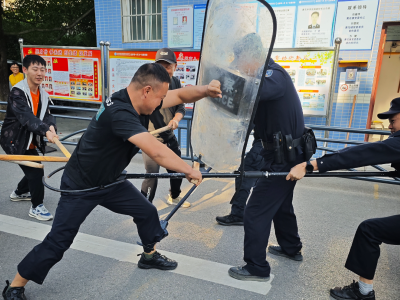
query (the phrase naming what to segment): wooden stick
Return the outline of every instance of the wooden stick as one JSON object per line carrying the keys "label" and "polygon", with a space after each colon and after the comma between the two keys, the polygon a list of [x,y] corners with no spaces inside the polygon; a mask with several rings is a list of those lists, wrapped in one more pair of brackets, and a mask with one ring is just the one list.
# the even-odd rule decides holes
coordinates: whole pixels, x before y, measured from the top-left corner
{"label": "wooden stick", "polygon": [[150,134],[155,135],[166,131],[172,129],[171,127],[167,126],[160,128],[156,130],[150,132]]}
{"label": "wooden stick", "polygon": [[45,165],[29,161],[8,161],[8,162],[17,164],[26,166],[35,168],[39,168],[43,169]]}
{"label": "wooden stick", "polygon": [[0,154],[0,161],[38,161],[57,162],[68,162],[69,159],[65,157],[58,157],[46,156],[26,155],[14,155]]}
{"label": "wooden stick", "polygon": [[65,157],[70,158],[71,156],[71,154],[69,152],[60,141],[56,138],[53,138],[54,142],[62,152],[65,156]]}
{"label": "wooden stick", "polygon": [[[351,128],[352,121],[355,107],[357,97],[358,96],[354,95],[353,100],[352,109],[350,118],[348,127]],[[348,131],[346,139],[347,141],[349,138],[350,131],[349,133]],[[347,144],[344,146],[347,147]]]}

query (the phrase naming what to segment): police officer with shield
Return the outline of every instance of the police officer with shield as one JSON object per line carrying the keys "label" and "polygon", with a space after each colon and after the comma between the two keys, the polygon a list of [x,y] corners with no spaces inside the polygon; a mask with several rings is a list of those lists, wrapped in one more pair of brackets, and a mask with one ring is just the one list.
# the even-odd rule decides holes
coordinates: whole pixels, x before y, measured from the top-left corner
{"label": "police officer with shield", "polygon": [[[285,178],[274,177],[270,178],[260,178],[256,184],[246,206],[244,216],[244,228],[245,232],[244,247],[244,266],[232,267],[229,271],[229,276],[241,280],[268,281],[270,274],[270,266],[266,259],[266,253],[272,221],[274,222],[275,232],[279,245],[268,247],[270,253],[298,261],[303,259],[301,252],[302,244],[298,232],[297,222],[292,203],[295,182],[285,180]],[[305,130],[303,114],[301,103],[289,74],[279,65],[270,59],[266,76],[260,94],[260,99],[255,118],[255,129],[262,140],[263,149],[260,154],[265,158],[261,170],[272,172],[289,172],[292,167],[310,158],[315,151],[316,144],[311,131]],[[251,37],[247,36],[243,39],[241,48],[244,54],[250,50],[245,48],[263,47],[260,37],[251,33]],[[235,59],[239,69],[250,70],[252,62],[245,54],[237,56],[235,52]]]}

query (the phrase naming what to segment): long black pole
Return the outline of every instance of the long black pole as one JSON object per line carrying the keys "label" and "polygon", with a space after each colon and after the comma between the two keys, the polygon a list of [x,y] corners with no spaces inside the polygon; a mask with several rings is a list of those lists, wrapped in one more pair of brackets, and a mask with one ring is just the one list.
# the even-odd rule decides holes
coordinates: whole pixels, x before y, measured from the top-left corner
{"label": "long black pole", "polygon": [[[366,177],[395,177],[400,175],[399,172],[394,171],[376,172],[354,172],[347,171],[343,172],[329,172],[323,173],[315,172],[310,174],[306,174],[305,177],[359,177],[357,176]],[[152,178],[168,178],[172,179],[174,178],[178,179],[185,178],[185,173],[143,173],[139,174],[127,173],[125,179]],[[274,172],[252,171],[244,171],[244,177],[249,178],[274,177],[285,177],[290,173],[286,172]],[[207,173],[202,173],[203,178],[235,178],[240,177],[240,172],[230,173]]]}

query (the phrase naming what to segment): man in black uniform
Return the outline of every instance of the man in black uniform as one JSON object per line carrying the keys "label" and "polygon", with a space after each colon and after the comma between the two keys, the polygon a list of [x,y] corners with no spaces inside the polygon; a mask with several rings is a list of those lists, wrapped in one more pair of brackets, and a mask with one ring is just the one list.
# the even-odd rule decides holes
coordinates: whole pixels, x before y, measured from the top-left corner
{"label": "man in black uniform", "polygon": [[[247,265],[236,267],[232,267],[229,271],[229,275],[240,280],[246,280],[265,281],[269,280],[270,267],[266,259],[266,252],[272,221],[274,221],[275,233],[280,246],[271,246],[267,249],[273,254],[287,257],[296,260],[303,260],[300,252],[302,245],[298,232],[297,223],[292,204],[294,183],[286,181],[282,178],[261,178],[257,182],[245,208],[244,221],[245,238],[244,243],[244,259]],[[292,155],[290,159],[274,157],[274,141],[279,143],[281,148],[283,137],[287,136],[287,142],[301,138],[305,128],[301,104],[295,88],[288,73],[271,59],[261,92],[261,96],[255,119],[255,130],[262,140],[263,146],[262,155],[264,159],[262,171],[288,172],[295,165],[305,160],[304,155],[300,145],[290,148]],[[255,47],[255,42],[250,47]]]}
{"label": "man in black uniform", "polygon": [[[128,87],[116,93],[101,106],[97,114],[93,118],[66,166],[61,182],[61,190],[79,190],[105,186],[115,182],[140,148],[160,165],[168,169],[185,173],[188,180],[196,179],[200,183],[202,178],[201,173],[194,170],[166,146],[155,139],[148,131],[149,116],[154,110],[196,101],[208,96],[213,97],[221,97],[220,85],[219,81],[213,81],[207,86],[193,86],[168,92],[170,78],[164,67],[158,64],[145,64],[138,69]],[[50,269],[62,258],[65,251],[70,247],[82,223],[94,208],[99,205],[117,213],[131,216],[137,227],[144,249],[137,267],[145,269],[155,268],[163,270],[171,270],[177,268],[177,263],[156,252],[154,247],[167,233],[161,226],[156,209],[128,180],[110,187],[97,189],[93,191],[83,192],[62,193],[51,230],[42,243],[36,246],[22,261],[18,266],[18,272],[10,286],[8,282],[3,294],[4,300],[25,300],[24,287],[29,280],[42,284]]]}
{"label": "man in black uniform", "polygon": [[[157,110],[152,113],[150,117],[149,127],[149,131],[151,131],[164,127],[168,125],[171,129],[156,135],[155,137],[169,148],[181,158],[181,152],[179,143],[173,131],[178,127],[180,121],[184,116],[186,111],[184,104],[180,104],[173,107]],[[181,84],[179,79],[173,76],[177,66],[177,62],[175,54],[170,48],[163,48],[157,51],[155,62],[165,67],[171,79],[169,90],[172,90],[181,88]],[[170,179],[170,194],[167,203],[171,205],[176,205],[181,199],[180,195],[181,189],[182,179]],[[141,192],[152,202],[155,196],[158,180],[157,178],[148,178],[142,181]],[[142,155],[147,173],[159,173],[160,166],[146,154],[144,152]],[[185,201],[181,207],[190,207],[190,203]],[[168,173],[175,173],[171,170],[167,170]]]}
{"label": "man in black uniform", "polygon": [[[360,276],[358,281],[342,288],[337,287],[330,290],[330,295],[336,299],[354,299],[359,300],[364,299],[375,300],[375,293],[373,289],[373,281],[375,272],[380,254],[379,244],[383,243],[395,245],[400,245],[400,215],[395,215],[390,217],[371,219],[367,220],[361,223],[358,228],[345,265],[346,268]],[[398,171],[400,170],[400,98],[396,98],[392,100],[390,110],[386,112],[378,114],[379,119],[389,119],[390,124],[389,128],[392,134],[389,138],[383,141],[346,148],[332,154],[328,154],[318,159],[295,166],[287,177],[288,180],[298,180],[304,177],[305,173],[317,170],[323,172],[334,170],[353,168],[369,165],[375,165],[389,163]]]}
{"label": "man in black uniform", "polygon": [[[250,193],[251,188],[256,184],[257,178],[242,178],[242,181],[238,176],[235,180],[235,192],[230,202],[231,206],[231,211],[229,215],[223,216],[217,216],[216,220],[220,225],[229,226],[236,225],[243,226],[244,222],[243,223],[244,212],[245,206]],[[262,166],[263,158],[261,154],[262,146],[261,140],[256,131],[254,131],[254,139],[252,147],[246,155],[244,159],[244,171],[259,171]],[[240,166],[239,170],[242,168]]]}

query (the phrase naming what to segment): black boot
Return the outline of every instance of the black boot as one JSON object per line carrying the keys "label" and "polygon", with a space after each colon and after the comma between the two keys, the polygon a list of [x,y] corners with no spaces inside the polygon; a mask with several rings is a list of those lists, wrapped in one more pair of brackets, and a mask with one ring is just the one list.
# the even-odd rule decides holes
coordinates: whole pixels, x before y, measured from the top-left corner
{"label": "black boot", "polygon": [[138,267],[142,269],[149,269],[154,268],[162,270],[172,270],[176,269],[177,265],[178,265],[176,261],[170,259],[163,255],[162,255],[156,251],[155,253],[154,251],[153,257],[149,259],[146,258],[144,253],[137,255],[139,256],[140,255],[141,257],[138,263]]}
{"label": "black boot", "polygon": [[273,246],[269,246],[268,249],[269,253],[279,256],[285,257],[296,261],[302,261],[303,259],[301,252],[299,252],[292,256],[289,255],[284,252],[283,251],[280,246],[276,245],[271,245]]}
{"label": "black boot", "polygon": [[243,218],[242,218],[229,214],[230,215],[222,216],[218,216],[217,215],[216,220],[220,225],[229,226],[235,225],[242,226],[244,225]]}
{"label": "black boot", "polygon": [[348,286],[344,286],[343,288],[338,287],[334,287],[336,288],[330,290],[330,294],[334,299],[341,300],[375,300],[375,292],[373,291],[370,292],[366,295],[360,294],[358,282],[353,281],[353,283]]}
{"label": "black boot", "polygon": [[25,289],[24,287],[14,287],[16,288],[11,287],[9,282],[7,279],[6,284],[7,284],[3,291],[2,295],[4,299],[5,300],[27,300],[27,299],[24,293]]}

